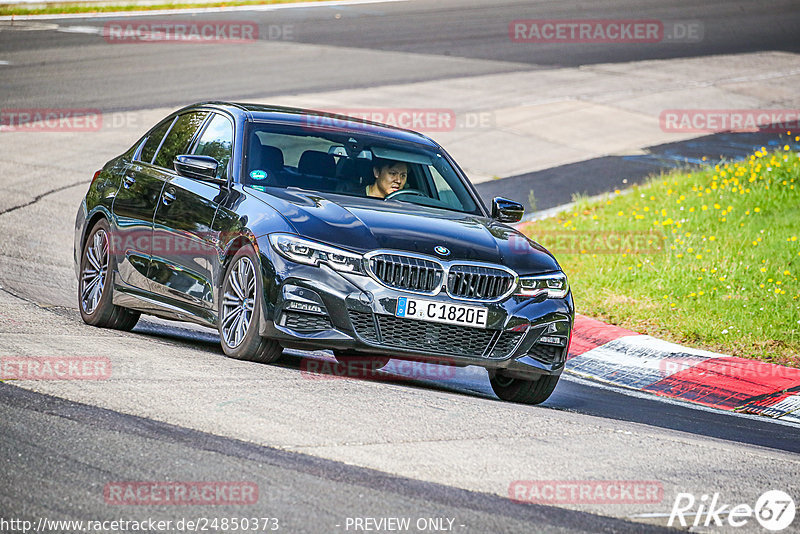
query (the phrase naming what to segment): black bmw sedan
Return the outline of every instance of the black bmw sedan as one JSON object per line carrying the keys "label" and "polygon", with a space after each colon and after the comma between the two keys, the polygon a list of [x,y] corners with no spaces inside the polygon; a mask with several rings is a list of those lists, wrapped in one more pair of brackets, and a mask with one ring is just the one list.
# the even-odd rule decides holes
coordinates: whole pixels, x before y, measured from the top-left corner
{"label": "black bmw sedan", "polygon": [[553,391],[565,364],[575,312],[566,276],[550,253],[506,224],[521,220],[522,204],[496,197],[489,211],[459,167],[437,143],[418,133],[352,118],[297,109],[214,102],[191,105],[164,118],[124,153],[97,171],[76,216],[75,255],[80,313],[88,325],[130,330],[142,313],[214,327],[219,331],[223,353],[233,358],[266,363],[279,359],[283,348],[328,349],[342,362],[366,362],[378,369],[391,358],[487,368],[494,391],[503,400],[534,404],[544,402]]}

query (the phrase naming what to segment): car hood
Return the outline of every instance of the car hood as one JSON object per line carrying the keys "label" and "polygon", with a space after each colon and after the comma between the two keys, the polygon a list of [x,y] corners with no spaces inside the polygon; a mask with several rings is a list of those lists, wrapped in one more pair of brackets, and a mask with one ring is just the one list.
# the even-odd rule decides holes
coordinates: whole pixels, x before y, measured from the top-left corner
{"label": "car hood", "polygon": [[[312,239],[360,253],[378,249],[387,249],[412,252],[441,258],[448,261],[457,260],[479,261],[506,265],[523,275],[550,272],[560,269],[557,262],[545,249],[515,230],[489,218],[425,207],[402,201],[377,202],[373,199],[291,189],[271,188],[266,193],[255,191],[251,192],[276,210],[293,226],[298,234]],[[435,247],[445,247],[451,252],[448,256],[435,253]]]}

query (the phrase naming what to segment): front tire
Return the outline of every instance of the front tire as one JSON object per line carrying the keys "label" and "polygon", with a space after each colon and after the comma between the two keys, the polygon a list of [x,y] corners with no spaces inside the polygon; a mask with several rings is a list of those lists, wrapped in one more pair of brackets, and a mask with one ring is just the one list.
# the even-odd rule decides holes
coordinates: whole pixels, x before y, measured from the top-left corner
{"label": "front tire", "polygon": [[218,328],[220,335],[222,349],[227,356],[236,359],[261,363],[272,363],[282,355],[282,348],[277,341],[260,336],[258,332],[258,323],[262,299],[262,284],[257,267],[258,263],[254,250],[250,245],[245,245],[236,252],[227,269],[222,288],[219,310]]}
{"label": "front tire", "polygon": [[110,237],[110,228],[108,222],[104,219],[100,219],[92,228],[85,242],[81,256],[80,275],[78,282],[78,301],[80,313],[84,322],[94,326],[129,331],[136,325],[140,316],[139,313],[113,304],[113,291],[112,274],[114,270],[113,257],[109,249]]}
{"label": "front tire", "polygon": [[542,375],[537,379],[531,380],[507,377],[499,373],[490,376],[490,381],[492,388],[497,396],[502,400],[510,402],[535,405],[546,401],[552,393],[561,375]]}

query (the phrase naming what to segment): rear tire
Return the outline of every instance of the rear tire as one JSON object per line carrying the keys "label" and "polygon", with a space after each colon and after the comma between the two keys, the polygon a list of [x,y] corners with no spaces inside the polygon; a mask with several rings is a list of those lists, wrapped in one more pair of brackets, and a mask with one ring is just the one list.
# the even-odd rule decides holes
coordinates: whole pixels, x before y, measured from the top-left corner
{"label": "rear tire", "polygon": [[258,332],[258,319],[260,315],[263,295],[261,277],[257,267],[258,263],[253,247],[246,244],[236,252],[227,269],[222,287],[219,307],[218,326],[223,352],[230,358],[261,363],[272,363],[282,356],[282,348],[277,341],[260,336]]}
{"label": "rear tire", "polygon": [[537,380],[530,380],[506,377],[499,373],[490,376],[490,383],[495,393],[501,400],[518,403],[535,405],[546,401],[552,393],[561,375],[541,375]]}
{"label": "rear tire", "polygon": [[110,238],[110,228],[108,222],[104,219],[100,219],[92,228],[84,244],[81,257],[80,272],[78,283],[78,301],[80,314],[85,323],[98,327],[129,331],[137,324],[140,313],[113,304],[113,274],[115,267],[109,248]]}

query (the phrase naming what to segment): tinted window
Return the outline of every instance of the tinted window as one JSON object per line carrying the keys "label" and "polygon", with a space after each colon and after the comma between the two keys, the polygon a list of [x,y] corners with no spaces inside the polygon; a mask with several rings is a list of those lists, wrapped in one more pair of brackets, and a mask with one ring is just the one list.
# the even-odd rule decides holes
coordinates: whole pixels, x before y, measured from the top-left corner
{"label": "tinted window", "polygon": [[208,114],[207,112],[197,112],[180,115],[167,135],[153,163],[161,167],[172,169],[174,158],[178,155],[187,153],[190,142]]}
{"label": "tinted window", "polygon": [[139,159],[144,162],[151,163],[156,152],[167,130],[173,122],[174,118],[167,119],[154,128],[149,135],[142,150]]}
{"label": "tinted window", "polygon": [[201,136],[194,152],[195,155],[201,155],[213,157],[220,163],[218,170],[218,178],[227,179],[227,166],[232,154],[233,132],[233,126],[231,122],[223,116],[215,113],[211,120]]}

